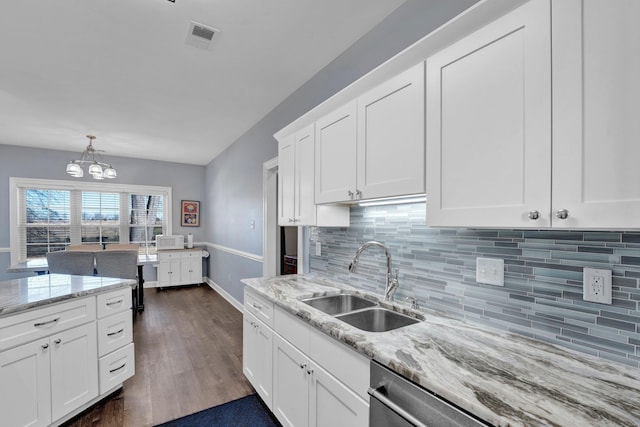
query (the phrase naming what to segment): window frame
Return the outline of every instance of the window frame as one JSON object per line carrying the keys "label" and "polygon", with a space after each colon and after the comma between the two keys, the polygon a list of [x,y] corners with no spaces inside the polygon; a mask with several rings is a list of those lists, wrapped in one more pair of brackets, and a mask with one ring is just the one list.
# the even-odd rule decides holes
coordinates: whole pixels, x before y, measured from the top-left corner
{"label": "window frame", "polygon": [[[9,177],[10,213],[10,242],[11,264],[15,265],[27,261],[20,259],[21,248],[20,243],[20,226],[19,222],[21,205],[18,196],[21,189],[34,188],[52,190],[65,190],[73,192],[89,191],[100,192],[120,193],[123,201],[122,195],[126,193],[127,198],[132,194],[157,195],[164,197],[163,210],[167,234],[172,234],[172,213],[173,209],[172,198],[172,188],[164,186],[155,186],[97,182],[59,180]],[[127,207],[121,206],[121,219],[120,224],[121,236],[128,236],[129,220],[122,221],[122,215],[123,209],[129,210],[128,203]],[[71,223],[71,227],[76,226],[80,227],[80,223],[76,224]],[[126,228],[126,234],[122,233]],[[75,207],[71,206],[72,212]]]}

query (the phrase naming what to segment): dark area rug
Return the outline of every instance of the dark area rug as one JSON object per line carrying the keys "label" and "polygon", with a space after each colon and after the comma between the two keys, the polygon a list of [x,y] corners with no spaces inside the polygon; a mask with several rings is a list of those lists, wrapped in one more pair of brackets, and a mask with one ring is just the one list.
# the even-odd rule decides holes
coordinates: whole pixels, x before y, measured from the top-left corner
{"label": "dark area rug", "polygon": [[254,394],[177,419],[157,426],[158,427],[211,427],[209,426],[224,427],[228,426],[237,427],[277,427],[281,425],[275,420],[270,412],[259,398]]}

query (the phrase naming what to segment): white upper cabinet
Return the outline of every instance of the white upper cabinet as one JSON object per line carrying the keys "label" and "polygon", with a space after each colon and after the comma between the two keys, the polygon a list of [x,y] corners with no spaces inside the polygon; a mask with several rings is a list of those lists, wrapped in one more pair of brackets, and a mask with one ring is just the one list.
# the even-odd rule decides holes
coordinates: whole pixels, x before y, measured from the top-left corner
{"label": "white upper cabinet", "polygon": [[551,57],[550,6],[548,0],[533,0],[435,54],[427,59],[427,110],[426,114],[427,132],[426,174],[427,178],[427,224],[435,226],[550,227],[551,149]]}
{"label": "white upper cabinet", "polygon": [[636,0],[603,1],[599,0],[563,0],[554,2],[552,7],[553,37],[553,193],[552,213],[564,209],[568,212],[566,220],[553,219],[553,226],[577,228],[640,228],[640,109],[640,27],[637,22],[640,12],[640,2]]}
{"label": "white upper cabinet", "polygon": [[315,171],[315,201],[319,204],[354,200],[356,190],[357,134],[357,126],[356,119],[357,105],[355,100],[330,113],[316,122]]}
{"label": "white upper cabinet", "polygon": [[315,126],[312,124],[290,136],[280,140],[278,148],[279,191],[278,198],[278,208],[279,226],[306,226],[310,225],[329,226],[349,226],[349,212],[348,207],[340,206],[315,206],[315,163],[314,159],[315,151]]}
{"label": "white upper cabinet", "polygon": [[356,200],[424,193],[424,63],[421,63],[388,80],[351,102],[327,115],[316,122],[316,203],[352,202]]}
{"label": "white upper cabinet", "polygon": [[356,191],[361,199],[365,199],[425,193],[425,166],[424,153],[425,149],[424,122],[424,63],[421,63],[382,84],[358,98],[358,115],[357,182]]}

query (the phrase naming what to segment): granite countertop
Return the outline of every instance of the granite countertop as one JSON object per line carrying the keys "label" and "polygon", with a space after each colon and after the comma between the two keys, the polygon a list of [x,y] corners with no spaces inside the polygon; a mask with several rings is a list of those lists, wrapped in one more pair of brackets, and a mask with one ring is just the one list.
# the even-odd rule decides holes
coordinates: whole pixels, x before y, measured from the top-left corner
{"label": "granite countertop", "polygon": [[[503,426],[640,426],[640,371],[631,367],[597,358],[518,335],[492,329],[486,326],[449,318],[432,312],[422,311],[425,321],[388,332],[376,333],[362,331],[317,310],[299,301],[303,298],[347,292],[379,297],[321,277],[312,275],[294,275],[269,278],[244,279],[244,283],[279,306],[353,348],[494,425]],[[408,311],[408,305],[394,304],[391,308],[397,311]]]}
{"label": "granite countertop", "polygon": [[0,317],[43,306],[71,299],[109,291],[124,287],[133,287],[137,284],[137,280],[91,276],[79,276],[60,274],[48,274],[6,281],[0,281]]}

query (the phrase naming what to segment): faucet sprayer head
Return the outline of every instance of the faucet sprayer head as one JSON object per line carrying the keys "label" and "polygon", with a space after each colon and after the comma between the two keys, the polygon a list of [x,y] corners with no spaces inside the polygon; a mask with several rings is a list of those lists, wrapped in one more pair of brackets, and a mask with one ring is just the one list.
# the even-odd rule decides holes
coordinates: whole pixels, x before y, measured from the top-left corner
{"label": "faucet sprayer head", "polygon": [[350,263],[348,268],[350,272],[355,273],[357,268],[357,263],[358,263],[357,259],[355,259]]}

